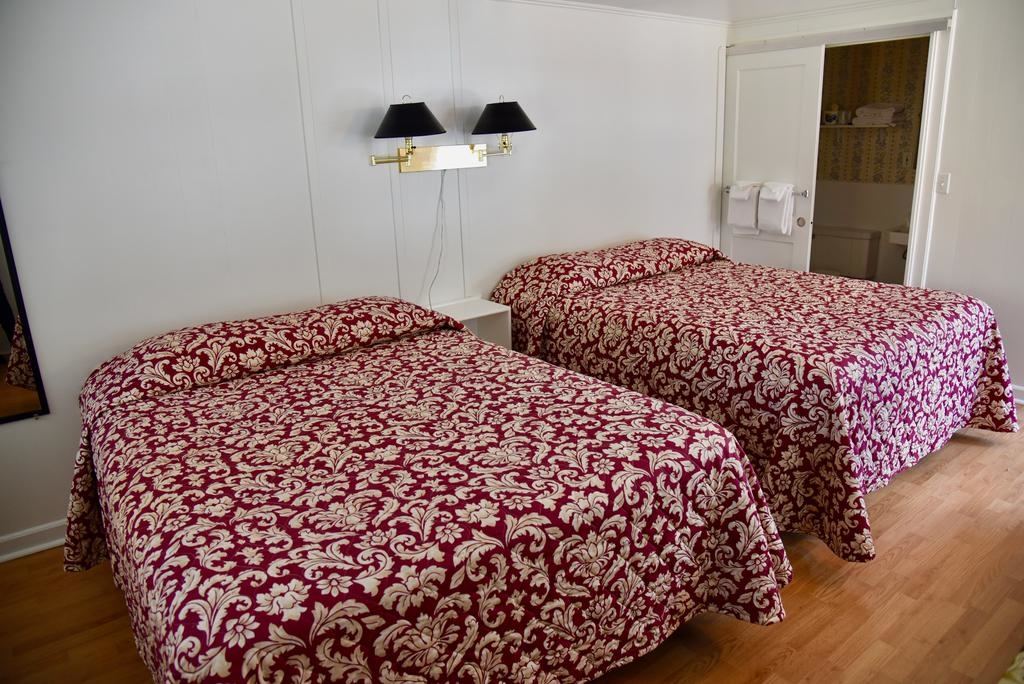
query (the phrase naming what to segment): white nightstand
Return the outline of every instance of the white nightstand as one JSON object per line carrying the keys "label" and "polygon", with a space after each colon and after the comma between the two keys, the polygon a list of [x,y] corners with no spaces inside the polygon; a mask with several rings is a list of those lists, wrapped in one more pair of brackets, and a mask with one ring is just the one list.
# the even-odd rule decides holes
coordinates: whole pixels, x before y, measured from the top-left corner
{"label": "white nightstand", "polygon": [[474,297],[434,306],[434,310],[462,322],[472,332],[482,339],[511,349],[511,312],[510,307],[481,298]]}

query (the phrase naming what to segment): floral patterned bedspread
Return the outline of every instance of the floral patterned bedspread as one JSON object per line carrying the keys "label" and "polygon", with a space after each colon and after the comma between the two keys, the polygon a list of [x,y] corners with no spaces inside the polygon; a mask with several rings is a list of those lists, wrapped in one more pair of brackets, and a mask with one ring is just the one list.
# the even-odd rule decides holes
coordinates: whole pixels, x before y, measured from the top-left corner
{"label": "floral patterned bedspread", "polygon": [[140,652],[158,681],[258,682],[584,681],[655,648],[687,618],[711,610],[764,625],[783,619],[779,591],[792,573],[756,477],[734,438],[718,425],[676,407],[483,342],[449,319],[401,301],[368,297],[280,317],[198,327],[150,339],[99,368],[81,394],[84,425],[70,505],[66,557],[68,570],[84,569],[109,555],[116,580],[125,594]]}
{"label": "floral patterned bedspread", "polygon": [[815,534],[843,559],[865,562],[876,553],[863,497],[947,442],[955,431],[968,426],[997,431],[1015,431],[1016,415],[1002,341],[991,309],[981,301],[961,294],[891,285],[736,263],[710,247],[685,240],[656,239],[603,250],[546,256],[514,269],[500,281],[491,298],[512,306],[514,347],[560,365],[675,403],[722,424],[737,437],[758,473],[780,529]]}

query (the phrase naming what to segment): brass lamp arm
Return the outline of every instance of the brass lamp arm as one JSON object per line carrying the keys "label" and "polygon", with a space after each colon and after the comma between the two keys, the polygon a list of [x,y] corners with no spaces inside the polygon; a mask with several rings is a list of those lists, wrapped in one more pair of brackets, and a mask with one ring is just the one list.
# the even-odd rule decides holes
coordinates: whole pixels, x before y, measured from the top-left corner
{"label": "brass lamp arm", "polygon": [[372,166],[383,164],[394,163],[401,163],[403,160],[403,158],[396,156],[389,156],[379,157],[375,155],[370,155],[370,162]]}
{"label": "brass lamp arm", "polygon": [[373,167],[380,164],[407,162],[408,157],[412,155],[415,149],[412,138],[408,136],[405,140],[405,158],[399,155],[380,157],[370,154],[370,162]]}
{"label": "brass lamp arm", "polygon": [[512,145],[510,141],[510,136],[507,134],[501,134],[499,142],[499,147],[498,151],[492,152],[487,152],[484,156],[507,156],[512,154]]}

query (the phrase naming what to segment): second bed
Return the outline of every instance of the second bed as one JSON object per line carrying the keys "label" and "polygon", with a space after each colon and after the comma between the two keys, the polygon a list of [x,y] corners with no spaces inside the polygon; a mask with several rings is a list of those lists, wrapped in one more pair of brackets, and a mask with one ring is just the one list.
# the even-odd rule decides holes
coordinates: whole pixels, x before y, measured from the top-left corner
{"label": "second bed", "polygon": [[542,256],[507,273],[491,297],[512,307],[514,348],[555,363],[677,404],[722,424],[738,438],[757,470],[780,529],[815,534],[843,559],[865,562],[876,555],[864,496],[944,444],[962,427],[1014,432],[1018,426],[1002,342],[992,310],[981,301],[962,294],[861,281],[732,262],[707,245],[676,239],[653,239],[602,250]]}

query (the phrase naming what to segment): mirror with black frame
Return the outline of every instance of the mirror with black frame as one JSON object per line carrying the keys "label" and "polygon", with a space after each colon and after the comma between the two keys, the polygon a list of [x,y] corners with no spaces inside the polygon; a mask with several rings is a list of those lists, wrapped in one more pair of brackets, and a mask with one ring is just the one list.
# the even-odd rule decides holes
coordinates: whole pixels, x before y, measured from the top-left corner
{"label": "mirror with black frame", "polygon": [[27,318],[2,203],[0,199],[0,247],[3,253],[0,262],[0,424],[49,413]]}

